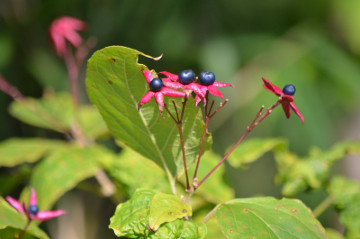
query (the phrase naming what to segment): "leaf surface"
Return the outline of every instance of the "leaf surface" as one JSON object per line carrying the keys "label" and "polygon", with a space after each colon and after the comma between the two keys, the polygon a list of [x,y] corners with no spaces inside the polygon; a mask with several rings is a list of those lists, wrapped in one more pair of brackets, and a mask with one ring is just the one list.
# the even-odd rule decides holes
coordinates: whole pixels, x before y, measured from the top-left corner
{"label": "leaf surface", "polygon": [[66,144],[62,141],[58,140],[54,140],[35,138],[31,138],[27,139],[23,138],[12,138],[7,140],[0,143],[0,167],[2,166],[9,167],[13,167],[17,165],[25,162],[30,163],[35,162],[48,153],[53,150],[64,146]]}
{"label": "leaf surface", "polygon": [[293,199],[285,199],[279,200],[269,197],[261,197],[257,198],[234,199],[219,206],[216,213],[218,224],[224,234],[228,238],[275,238],[279,239],[298,238],[326,238],[325,231],[321,225],[312,215],[311,211],[301,201]]}
{"label": "leaf surface", "polygon": [[150,208],[149,222],[149,226],[155,231],[165,222],[170,222],[180,218],[187,217],[187,218],[192,216],[192,210],[189,204],[184,203],[179,197],[174,195],[162,193],[158,193],[153,197]]}

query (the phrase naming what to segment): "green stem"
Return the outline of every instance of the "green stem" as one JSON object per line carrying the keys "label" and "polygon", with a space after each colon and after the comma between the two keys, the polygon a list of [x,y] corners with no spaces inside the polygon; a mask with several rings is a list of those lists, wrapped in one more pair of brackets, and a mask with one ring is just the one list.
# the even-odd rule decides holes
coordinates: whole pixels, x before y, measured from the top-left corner
{"label": "green stem", "polygon": [[320,203],[313,211],[313,215],[317,218],[330,206],[331,206],[334,200],[333,199],[331,196],[328,196],[325,200]]}
{"label": "green stem", "polygon": [[32,220],[30,219],[28,219],[27,223],[21,233],[18,237],[17,239],[22,239],[25,234],[25,233],[27,230]]}

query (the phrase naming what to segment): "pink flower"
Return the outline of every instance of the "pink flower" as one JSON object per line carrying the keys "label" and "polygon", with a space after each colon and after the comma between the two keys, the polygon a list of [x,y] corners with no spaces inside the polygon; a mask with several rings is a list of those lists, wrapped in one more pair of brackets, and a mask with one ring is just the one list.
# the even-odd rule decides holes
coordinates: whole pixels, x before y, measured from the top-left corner
{"label": "pink flower", "polygon": [[282,106],[286,116],[288,119],[290,116],[291,110],[292,110],[299,116],[302,121],[303,125],[304,123],[304,118],[297,108],[293,101],[293,95],[295,92],[295,87],[292,85],[286,85],[283,90],[274,85],[264,78],[261,79],[264,81],[264,88],[271,92],[280,97],[279,100]]}
{"label": "pink flower", "polygon": [[186,94],[189,95],[192,91],[195,92],[196,95],[202,99],[205,97],[205,93],[201,90],[201,85],[197,83],[193,82],[192,82],[188,84],[183,84],[179,82],[179,76],[171,73],[170,72],[162,71],[163,72],[158,72],[166,76],[168,78],[164,78],[164,85],[171,88],[175,89],[179,89],[180,88],[188,93]]}
{"label": "pink flower", "polygon": [[29,203],[29,207],[27,208],[26,209],[25,204],[20,203],[19,201],[9,196],[5,198],[7,202],[21,214],[25,213],[27,216],[29,220],[36,220],[45,221],[62,215],[66,213],[66,211],[62,210],[43,211],[39,211],[37,204],[37,199],[35,190],[31,187],[31,193]]}
{"label": "pink flower", "polygon": [[70,42],[74,47],[79,47],[82,43],[82,39],[80,35],[75,31],[83,31],[86,27],[86,23],[78,19],[71,17],[66,16],[55,19],[50,26],[49,31],[50,36],[52,40],[58,55],[63,56],[66,50],[66,41]]}
{"label": "pink flower", "polygon": [[154,78],[151,72],[144,70],[143,74],[146,80],[150,87],[150,89],[141,99],[138,105],[138,109],[139,111],[142,106],[142,105],[147,103],[154,97],[158,105],[160,113],[162,114],[163,109],[164,105],[164,95],[172,97],[184,97],[187,95],[183,92],[182,92],[172,89],[166,87],[167,79]]}

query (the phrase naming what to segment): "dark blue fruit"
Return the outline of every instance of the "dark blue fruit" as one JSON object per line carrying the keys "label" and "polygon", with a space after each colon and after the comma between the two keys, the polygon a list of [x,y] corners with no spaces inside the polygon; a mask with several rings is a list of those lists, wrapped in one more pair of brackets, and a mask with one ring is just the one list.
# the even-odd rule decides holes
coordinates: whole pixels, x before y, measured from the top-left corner
{"label": "dark blue fruit", "polygon": [[155,92],[157,92],[161,90],[163,86],[163,82],[162,80],[158,78],[154,78],[150,83],[149,85],[151,90]]}
{"label": "dark blue fruit", "polygon": [[284,87],[282,91],[284,94],[290,95],[294,95],[296,90],[294,86],[295,85],[289,84],[285,86]]}
{"label": "dark blue fruit", "polygon": [[206,72],[208,71],[204,72],[201,72],[199,76],[199,79],[202,85],[208,86],[213,84],[215,81],[215,77],[214,73],[210,72]]}
{"label": "dark blue fruit", "polygon": [[37,205],[31,205],[33,206],[29,206],[28,210],[30,214],[35,215],[38,213],[39,209]]}
{"label": "dark blue fruit", "polygon": [[195,73],[191,70],[184,70],[179,73],[179,82],[182,84],[186,85],[192,83],[195,79]]}

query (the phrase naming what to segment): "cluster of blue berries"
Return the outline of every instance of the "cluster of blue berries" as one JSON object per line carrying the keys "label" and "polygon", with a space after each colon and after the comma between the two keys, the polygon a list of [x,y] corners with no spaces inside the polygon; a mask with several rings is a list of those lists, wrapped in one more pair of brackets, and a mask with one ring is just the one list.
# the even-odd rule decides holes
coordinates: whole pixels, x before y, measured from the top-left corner
{"label": "cluster of blue berries", "polygon": [[[185,85],[189,84],[195,81],[196,77],[194,72],[192,71],[194,70],[184,70],[179,73],[179,82]],[[199,80],[201,84],[207,86],[213,84],[215,81],[215,77],[214,73],[205,71],[206,72],[201,72],[199,76]]]}

